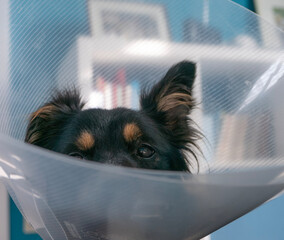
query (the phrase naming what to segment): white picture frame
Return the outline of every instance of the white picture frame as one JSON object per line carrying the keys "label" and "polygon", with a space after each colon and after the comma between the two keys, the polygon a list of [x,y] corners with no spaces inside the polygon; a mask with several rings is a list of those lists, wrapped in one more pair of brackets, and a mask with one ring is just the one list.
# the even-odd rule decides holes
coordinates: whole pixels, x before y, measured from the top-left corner
{"label": "white picture frame", "polygon": [[152,39],[168,41],[169,39],[169,35],[166,16],[164,6],[156,4],[132,3],[125,2],[105,1],[89,0],[88,4],[89,10],[89,17],[91,33],[93,37],[98,38],[109,37],[124,38],[128,40],[136,39]]}
{"label": "white picture frame", "polygon": [[284,30],[284,1],[282,0],[254,0],[256,11],[264,20],[262,20],[260,25],[261,29],[261,34],[264,45],[265,46],[271,48],[283,48],[284,46],[284,35],[277,30],[276,27],[274,30],[268,23],[272,24],[281,29]]}

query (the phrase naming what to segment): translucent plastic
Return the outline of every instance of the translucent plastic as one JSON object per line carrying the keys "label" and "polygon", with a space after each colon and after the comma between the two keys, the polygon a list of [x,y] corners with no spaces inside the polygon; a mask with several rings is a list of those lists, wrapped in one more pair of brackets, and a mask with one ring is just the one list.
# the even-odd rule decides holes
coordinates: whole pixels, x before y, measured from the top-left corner
{"label": "translucent plastic", "polygon": [[[0,42],[1,51],[0,86],[0,179],[22,213],[43,239],[190,239],[199,239],[252,210],[282,192],[284,188],[284,140],[282,96],[284,91],[283,43],[284,37],[281,31],[240,6],[225,0],[169,0],[154,4],[148,1],[60,1],[10,1],[9,19],[4,36],[10,35]],[[138,109],[138,91],[144,86],[150,86],[159,80],[171,65],[185,59],[196,61],[198,69],[194,92],[198,105],[192,116],[206,137],[198,143],[204,153],[199,155],[200,173],[194,174],[125,168],[78,160],[23,143],[23,139],[29,114],[50,98],[54,90],[72,85],[79,88],[90,107],[110,108],[120,105]],[[120,99],[113,100],[113,91],[118,92],[118,87],[123,88]],[[103,80],[105,87],[101,92],[99,83]],[[197,167],[193,163],[192,171],[197,173]]]}

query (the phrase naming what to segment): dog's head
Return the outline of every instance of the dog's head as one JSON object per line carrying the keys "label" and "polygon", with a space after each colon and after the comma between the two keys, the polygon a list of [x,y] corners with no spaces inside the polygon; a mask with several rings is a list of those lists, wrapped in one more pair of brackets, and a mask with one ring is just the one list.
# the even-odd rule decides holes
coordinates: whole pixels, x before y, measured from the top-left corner
{"label": "dog's head", "polygon": [[76,157],[99,162],[125,166],[152,169],[185,171],[189,171],[188,161],[185,155],[186,150],[192,154],[192,159],[197,160],[193,149],[196,145],[195,140],[200,137],[198,131],[192,127],[192,121],[188,115],[194,106],[194,100],[192,96],[192,87],[194,82],[196,70],[194,63],[184,61],[174,66],[168,71],[163,79],[151,88],[142,92],[140,98],[141,109],[137,111],[124,108],[118,108],[110,110],[100,109],[92,109],[82,110],[84,104],[76,90],[60,92],[49,102],[32,114],[27,131],[25,141],[29,143],[61,153]]}

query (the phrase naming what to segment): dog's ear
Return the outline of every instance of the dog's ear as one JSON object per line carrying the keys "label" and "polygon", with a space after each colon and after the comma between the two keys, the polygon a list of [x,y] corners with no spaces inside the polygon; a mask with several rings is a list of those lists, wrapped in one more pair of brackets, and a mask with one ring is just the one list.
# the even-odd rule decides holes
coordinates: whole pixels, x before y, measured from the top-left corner
{"label": "dog's ear", "polygon": [[195,102],[192,94],[192,90],[196,73],[196,67],[195,63],[187,61],[183,61],[171,67],[161,81],[160,81],[149,90],[144,90],[141,95],[140,100],[141,110],[154,120],[159,124],[162,124],[163,129],[167,131],[167,135],[171,137],[172,142],[180,149],[187,149],[187,145],[191,144],[195,145],[195,139],[199,138],[198,132],[191,125],[191,120],[188,115],[195,106]]}
{"label": "dog's ear", "polygon": [[140,103],[142,110],[148,114],[152,118],[160,122],[164,122],[167,128],[174,130],[176,128],[176,124],[182,120],[186,120],[186,117],[190,112],[194,106],[194,100],[192,96],[192,89],[195,78],[196,70],[195,64],[187,61],[183,61],[171,67],[166,74],[163,79],[151,88],[150,91],[144,90],[141,95],[140,99]]}
{"label": "dog's ear", "polygon": [[68,119],[73,116],[77,113],[81,111],[84,105],[81,99],[79,92],[75,90],[64,90],[66,91],[59,92],[55,94],[51,101],[45,104],[32,114],[30,117],[25,139],[25,143],[26,142],[52,150],[54,143],[58,138],[64,127]]}

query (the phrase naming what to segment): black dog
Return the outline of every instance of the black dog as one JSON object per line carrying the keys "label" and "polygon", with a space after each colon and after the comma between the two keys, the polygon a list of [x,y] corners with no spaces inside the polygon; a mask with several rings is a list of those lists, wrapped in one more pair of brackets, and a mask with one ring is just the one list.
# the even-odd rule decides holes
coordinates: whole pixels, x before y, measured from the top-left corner
{"label": "black dog", "polygon": [[58,93],[55,97],[32,114],[27,131],[25,141],[32,144],[58,152],[83,159],[123,166],[151,169],[189,171],[190,161],[187,160],[186,152],[190,152],[196,162],[197,158],[194,149],[198,147],[195,141],[200,138],[200,133],[192,125],[192,120],[188,116],[195,104],[192,95],[192,89],[196,72],[196,65],[191,62],[183,61],[172,67],[167,73],[164,78],[150,89],[142,92],[140,98],[141,110],[137,111],[124,108],[118,108],[110,110],[98,109],[92,109],[82,110],[84,105],[78,92],[74,90]]}

